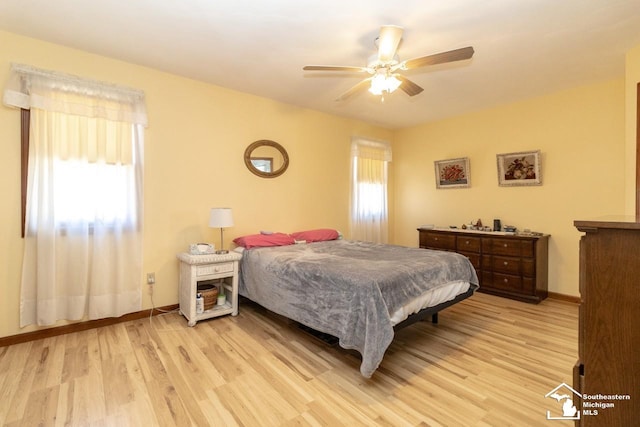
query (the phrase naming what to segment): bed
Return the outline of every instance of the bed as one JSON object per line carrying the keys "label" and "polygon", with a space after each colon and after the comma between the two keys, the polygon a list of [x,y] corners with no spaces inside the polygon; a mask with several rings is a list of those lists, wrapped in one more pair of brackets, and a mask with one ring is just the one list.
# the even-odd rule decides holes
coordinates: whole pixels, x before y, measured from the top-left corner
{"label": "bed", "polygon": [[318,331],[337,337],[341,347],[358,351],[362,357],[360,372],[365,377],[371,377],[381,362],[385,352],[392,341],[395,329],[412,323],[426,315],[436,315],[439,310],[471,296],[479,286],[475,270],[467,258],[457,253],[347,240],[332,240],[309,243],[267,247],[255,247],[244,251],[240,264],[239,294],[270,310]]}

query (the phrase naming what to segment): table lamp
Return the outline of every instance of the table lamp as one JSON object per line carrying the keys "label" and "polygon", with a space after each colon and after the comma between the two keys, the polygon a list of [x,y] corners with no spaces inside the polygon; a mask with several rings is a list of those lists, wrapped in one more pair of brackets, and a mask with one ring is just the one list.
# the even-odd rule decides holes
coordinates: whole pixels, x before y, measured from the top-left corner
{"label": "table lamp", "polygon": [[220,228],[221,242],[220,249],[216,251],[216,254],[224,254],[228,253],[228,250],[224,250],[223,237],[223,229],[234,225],[233,221],[232,212],[231,208],[212,208],[210,212],[209,227],[214,228]]}

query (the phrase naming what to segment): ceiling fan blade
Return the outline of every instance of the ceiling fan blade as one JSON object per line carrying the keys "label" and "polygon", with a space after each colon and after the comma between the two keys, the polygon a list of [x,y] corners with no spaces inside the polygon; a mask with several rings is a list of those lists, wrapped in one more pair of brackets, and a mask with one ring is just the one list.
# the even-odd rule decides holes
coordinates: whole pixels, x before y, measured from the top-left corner
{"label": "ceiling fan blade", "polygon": [[394,76],[401,81],[400,89],[401,89],[410,96],[414,96],[422,92],[424,89],[412,81],[401,75],[395,74]]}
{"label": "ceiling fan blade", "polygon": [[342,101],[348,98],[358,92],[364,90],[369,86],[372,79],[373,78],[369,77],[361,81],[352,87],[337,98],[336,101]]}
{"label": "ceiling fan blade", "polygon": [[310,65],[303,67],[303,70],[308,71],[332,71],[353,72],[369,72],[368,68],[364,67],[348,66],[325,66],[313,65]]}
{"label": "ceiling fan blade", "polygon": [[449,51],[431,55],[412,59],[405,61],[396,68],[409,69],[416,68],[425,66],[451,62],[468,59],[472,57],[474,53],[473,47],[467,47]]}
{"label": "ceiling fan blade", "polygon": [[402,37],[403,31],[402,27],[391,25],[386,25],[381,27],[380,34],[378,38],[378,60],[383,63],[387,63],[393,60]]}

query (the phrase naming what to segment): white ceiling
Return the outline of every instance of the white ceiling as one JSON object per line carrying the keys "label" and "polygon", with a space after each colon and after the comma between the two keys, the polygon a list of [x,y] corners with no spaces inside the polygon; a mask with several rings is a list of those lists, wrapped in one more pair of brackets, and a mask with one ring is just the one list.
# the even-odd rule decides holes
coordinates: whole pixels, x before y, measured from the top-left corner
{"label": "white ceiling", "polygon": [[[640,0],[385,0],[98,0],[1,0],[0,5],[0,29],[88,51],[295,105],[362,120],[390,128],[401,128],[584,84],[624,76],[625,52],[640,44]],[[367,58],[375,52],[374,40],[383,24],[399,25],[406,29],[398,52],[402,60],[469,46],[476,48],[472,60],[409,71],[405,74],[426,90],[412,98],[400,90],[385,98],[384,102],[365,91],[341,103],[334,99],[360,80],[362,76],[301,71],[304,65],[344,65],[365,66]]]}

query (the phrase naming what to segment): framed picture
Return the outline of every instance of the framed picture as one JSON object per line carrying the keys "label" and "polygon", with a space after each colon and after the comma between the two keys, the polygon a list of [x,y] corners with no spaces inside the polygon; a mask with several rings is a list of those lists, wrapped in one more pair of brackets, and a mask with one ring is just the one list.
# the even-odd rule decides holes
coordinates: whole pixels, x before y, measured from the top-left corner
{"label": "framed picture", "polygon": [[446,160],[435,161],[436,188],[465,188],[470,187],[470,166],[469,159],[465,157],[466,158],[461,158]]}
{"label": "framed picture", "polygon": [[542,185],[540,151],[535,151],[519,152],[513,153],[497,154],[497,160],[498,180],[500,186],[519,186]]}

